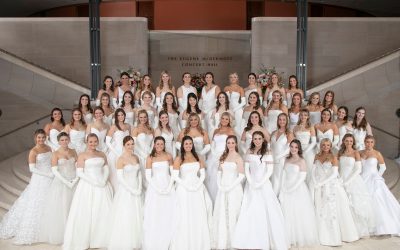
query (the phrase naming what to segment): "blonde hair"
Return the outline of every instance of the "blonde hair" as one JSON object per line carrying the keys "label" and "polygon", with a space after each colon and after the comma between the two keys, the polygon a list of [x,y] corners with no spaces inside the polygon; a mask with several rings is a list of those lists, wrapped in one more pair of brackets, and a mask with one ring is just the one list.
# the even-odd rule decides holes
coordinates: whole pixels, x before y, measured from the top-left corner
{"label": "blonde hair", "polygon": [[163,89],[164,85],[163,80],[162,82],[162,77],[164,74],[168,75],[169,79],[168,80],[168,87],[171,91],[172,90],[172,86],[173,88],[171,81],[171,77],[169,73],[167,72],[169,71],[162,71],[160,75],[159,86],[161,91]]}
{"label": "blonde hair", "polygon": [[188,115],[186,127],[184,130],[184,135],[187,135],[189,132],[191,127],[190,126],[190,121],[192,117],[196,117],[198,121],[198,124],[196,128],[197,128],[202,135],[204,135],[204,130],[201,126],[201,120],[198,114],[194,113],[192,113]]}

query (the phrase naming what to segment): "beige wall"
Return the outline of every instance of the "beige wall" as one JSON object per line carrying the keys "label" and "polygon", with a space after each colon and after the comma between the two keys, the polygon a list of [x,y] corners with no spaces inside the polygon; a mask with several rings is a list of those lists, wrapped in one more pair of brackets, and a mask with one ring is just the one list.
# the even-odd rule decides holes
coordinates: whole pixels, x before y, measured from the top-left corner
{"label": "beige wall", "polygon": [[[90,86],[90,69],[89,65],[90,61],[89,42],[89,24],[87,18],[0,18],[0,48],[57,73],[65,77],[78,82],[85,86]],[[135,66],[145,72],[147,72],[148,57],[148,40],[147,19],[143,18],[128,17],[126,18],[102,18],[101,25],[101,33],[102,77],[106,74],[117,75],[116,68],[128,68],[128,66]]]}
{"label": "beige wall", "polygon": [[[308,83],[310,86],[318,82],[324,81],[351,68],[359,66],[385,53],[400,47],[400,18],[309,18],[308,25],[308,36],[307,41],[308,51]],[[295,73],[296,67],[296,18],[278,18],[259,17],[253,18],[252,27],[252,61],[251,66],[252,70],[257,72],[261,64],[271,67],[276,66],[278,70],[286,73],[285,77]]]}

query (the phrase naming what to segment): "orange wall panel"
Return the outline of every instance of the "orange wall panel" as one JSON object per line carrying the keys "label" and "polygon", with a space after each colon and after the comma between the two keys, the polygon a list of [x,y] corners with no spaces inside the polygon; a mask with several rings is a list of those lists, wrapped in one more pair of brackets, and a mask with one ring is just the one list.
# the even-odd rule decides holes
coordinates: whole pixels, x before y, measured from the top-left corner
{"label": "orange wall panel", "polygon": [[293,2],[294,3],[277,2],[265,1],[265,16],[270,17],[296,17],[297,15],[297,8],[295,3]]}
{"label": "orange wall panel", "polygon": [[154,0],[154,29],[159,30],[212,30],[246,30],[246,0],[164,0]]}
{"label": "orange wall panel", "polygon": [[122,1],[118,2],[102,2],[100,5],[100,16],[103,17],[135,17],[136,15],[136,1]]}

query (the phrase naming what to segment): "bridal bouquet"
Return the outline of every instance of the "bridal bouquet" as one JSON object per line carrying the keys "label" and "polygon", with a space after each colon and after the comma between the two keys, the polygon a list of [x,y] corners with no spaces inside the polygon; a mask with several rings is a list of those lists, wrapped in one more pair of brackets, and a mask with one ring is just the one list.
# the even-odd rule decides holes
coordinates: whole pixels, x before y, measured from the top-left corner
{"label": "bridal bouquet", "polygon": [[133,66],[129,66],[129,68],[127,69],[117,69],[117,71],[119,75],[123,72],[125,72],[129,74],[130,78],[130,81],[133,88],[134,86],[136,90],[137,89],[141,80],[142,75],[140,71],[140,70],[135,69]]}
{"label": "bridal bouquet", "polygon": [[282,74],[283,76],[284,72],[277,72],[277,71],[274,65],[272,68],[269,68],[262,64],[259,70],[259,72],[257,82],[259,83],[263,93],[265,93],[265,91],[269,84],[271,84],[271,77],[273,74],[277,74],[279,78],[278,82],[281,86],[282,78]]}
{"label": "bridal bouquet", "polygon": [[191,83],[192,86],[196,88],[198,96],[201,94],[202,89],[205,84],[205,74],[195,73],[196,74],[192,74]]}

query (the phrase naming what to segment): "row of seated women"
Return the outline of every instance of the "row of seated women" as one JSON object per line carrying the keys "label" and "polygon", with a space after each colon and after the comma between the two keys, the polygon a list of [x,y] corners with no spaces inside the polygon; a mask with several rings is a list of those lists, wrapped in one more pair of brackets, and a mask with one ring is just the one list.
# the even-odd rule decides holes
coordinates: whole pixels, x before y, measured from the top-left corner
{"label": "row of seated women", "polygon": [[[116,169],[118,188],[115,193],[109,181],[110,168],[107,164],[107,156],[97,149],[99,142],[97,135],[92,133],[87,136],[87,150],[78,155],[74,149],[69,148],[69,135],[63,132],[58,135],[59,149],[53,152],[45,143],[46,137],[44,130],[39,129],[35,134],[36,146],[29,152],[29,167],[32,173],[31,182],[0,223],[0,237],[4,239],[14,237],[15,244],[29,244],[37,242],[47,242],[53,244],[63,244],[63,249],[81,249],[105,247],[109,249],[247,249],[287,249],[292,246],[312,246],[318,244],[336,246],[374,235],[400,235],[400,205],[388,189],[382,177],[386,167],[382,156],[374,147],[375,139],[368,135],[365,140],[365,150],[356,151],[354,135],[348,134],[344,136],[337,157],[332,151],[332,142],[326,138],[322,139],[312,170],[308,173],[301,142],[295,139],[290,142],[288,155],[284,158],[279,193],[274,192],[271,181],[275,171],[275,161],[262,132],[254,131],[250,145],[245,154],[240,154],[236,135],[227,135],[223,152],[217,162],[217,173],[212,177],[207,170],[212,166],[206,164],[195,147],[195,140],[187,134],[182,138],[179,153],[175,160],[166,152],[165,139],[160,135],[154,139],[152,149],[143,168],[137,155],[133,153],[137,143],[130,135],[123,137],[123,153],[117,158]],[[214,202],[210,196],[210,189],[214,184],[218,188]]]}

